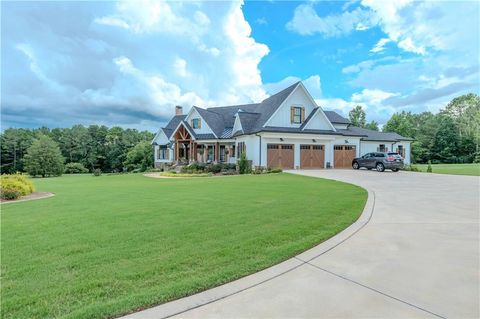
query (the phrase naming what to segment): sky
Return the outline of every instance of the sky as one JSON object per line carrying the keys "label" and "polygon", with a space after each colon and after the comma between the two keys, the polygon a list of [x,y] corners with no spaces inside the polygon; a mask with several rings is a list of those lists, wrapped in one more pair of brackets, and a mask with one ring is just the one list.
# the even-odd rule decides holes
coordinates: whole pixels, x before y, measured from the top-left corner
{"label": "sky", "polygon": [[210,2],[108,1],[1,2],[1,128],[16,127],[68,127],[74,124],[97,124],[135,128],[153,131],[166,124],[173,114],[175,105],[182,105],[186,113],[192,105],[209,107],[258,102],[299,80],[303,82],[317,103],[325,110],[334,110],[345,116],[357,104],[366,110],[368,120],[384,124],[393,113],[405,110],[417,113],[425,111],[437,112],[456,96],[471,92],[479,94],[480,77],[479,27],[480,1],[464,1],[356,0],[350,1],[251,1]]}

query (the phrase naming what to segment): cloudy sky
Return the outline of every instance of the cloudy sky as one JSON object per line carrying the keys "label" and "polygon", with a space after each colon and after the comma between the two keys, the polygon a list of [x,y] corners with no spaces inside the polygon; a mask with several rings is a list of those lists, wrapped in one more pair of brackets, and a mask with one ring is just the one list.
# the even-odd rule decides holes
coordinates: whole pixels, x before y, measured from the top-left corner
{"label": "cloudy sky", "polygon": [[173,115],[175,105],[183,105],[187,112],[192,105],[206,107],[257,102],[298,80],[302,80],[321,107],[345,114],[356,104],[366,107],[367,119],[383,123],[396,111],[437,111],[454,97],[467,92],[479,93],[479,1],[437,1],[433,2],[362,0],[358,1],[258,2],[161,2],[157,1],[133,2],[1,2],[1,129],[9,127],[66,127],[76,123],[115,125],[145,129],[154,131]]}

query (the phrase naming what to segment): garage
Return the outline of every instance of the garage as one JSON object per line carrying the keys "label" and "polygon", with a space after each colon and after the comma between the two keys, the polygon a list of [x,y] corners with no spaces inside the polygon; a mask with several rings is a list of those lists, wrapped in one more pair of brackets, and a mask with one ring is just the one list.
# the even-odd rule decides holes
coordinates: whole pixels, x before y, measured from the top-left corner
{"label": "garage", "polygon": [[335,145],[334,148],[334,168],[351,168],[352,162],[353,160],[356,156],[356,146],[354,145]]}
{"label": "garage", "polygon": [[294,149],[292,144],[267,144],[267,167],[271,168],[294,169]]}
{"label": "garage", "polygon": [[305,169],[317,169],[324,168],[324,162],[325,156],[324,145],[300,145],[300,168]]}

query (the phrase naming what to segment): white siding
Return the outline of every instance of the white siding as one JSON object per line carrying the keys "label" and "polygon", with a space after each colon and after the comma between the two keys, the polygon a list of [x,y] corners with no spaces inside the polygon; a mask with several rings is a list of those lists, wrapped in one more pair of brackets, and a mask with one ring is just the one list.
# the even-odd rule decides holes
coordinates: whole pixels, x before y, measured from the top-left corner
{"label": "white siding", "polygon": [[236,115],[235,118],[234,125],[232,131],[232,133],[236,133],[238,131],[242,131],[242,126],[238,115]]}
{"label": "white siding", "polygon": [[200,129],[193,129],[195,134],[207,134],[212,133],[213,135],[213,132],[206,122],[204,120],[197,111],[193,108],[192,108],[185,120],[191,127],[192,125],[191,120],[195,118],[200,118],[201,120],[201,125]]}
{"label": "white siding", "polygon": [[300,84],[277,110],[267,122],[264,126],[287,127],[300,127],[302,124],[291,124],[291,106],[305,107],[305,119],[317,105],[313,104],[311,100]]}
{"label": "white siding", "polygon": [[316,114],[311,118],[307,124],[306,124],[304,129],[308,129],[327,130],[332,130],[333,132],[331,124],[328,119],[321,110],[318,110]]}
{"label": "white siding", "polygon": [[165,145],[170,142],[168,138],[163,131],[164,130],[160,130],[156,136],[155,137],[153,141],[153,143],[155,143],[161,145]]}

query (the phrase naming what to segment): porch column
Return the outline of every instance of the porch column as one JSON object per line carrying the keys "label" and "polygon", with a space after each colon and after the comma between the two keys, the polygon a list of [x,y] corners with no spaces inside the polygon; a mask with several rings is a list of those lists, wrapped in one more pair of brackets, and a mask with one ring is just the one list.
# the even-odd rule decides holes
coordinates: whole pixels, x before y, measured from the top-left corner
{"label": "porch column", "polygon": [[208,160],[208,147],[205,143],[204,148],[204,156],[203,154],[204,158],[204,162],[207,162]]}
{"label": "porch column", "polygon": [[179,148],[178,141],[176,141],[175,144],[175,154],[174,152],[175,157],[174,160],[177,161],[179,160]]}
{"label": "porch column", "polygon": [[220,143],[216,142],[214,148],[214,160],[215,162],[219,162],[219,144]]}

